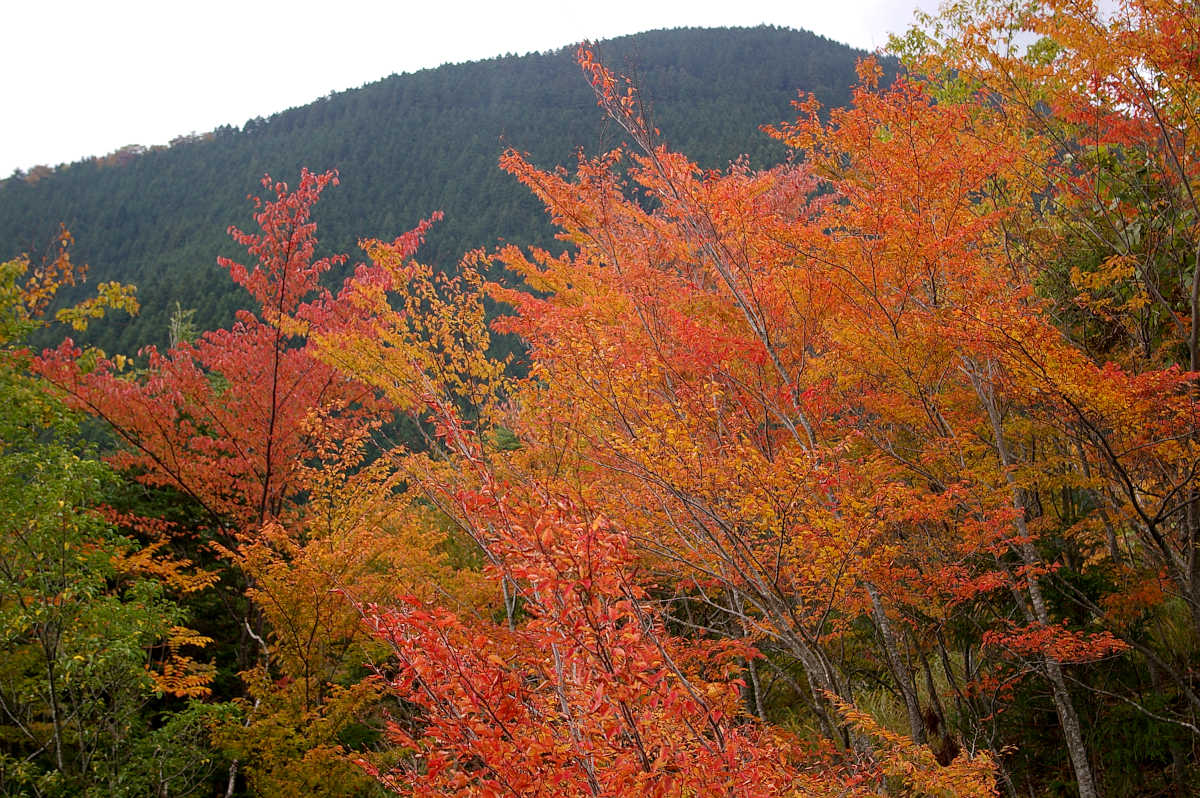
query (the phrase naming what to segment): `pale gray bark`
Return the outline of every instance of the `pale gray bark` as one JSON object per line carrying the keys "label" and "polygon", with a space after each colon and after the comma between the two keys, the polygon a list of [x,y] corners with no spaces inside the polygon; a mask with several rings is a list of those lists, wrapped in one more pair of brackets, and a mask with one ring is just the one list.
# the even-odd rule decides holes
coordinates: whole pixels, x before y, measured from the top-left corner
{"label": "pale gray bark", "polygon": [[[1023,493],[1012,472],[1014,461],[1009,450],[1003,428],[1003,422],[991,380],[984,377],[974,363],[966,363],[966,369],[981,405],[987,413],[995,440],[994,445],[1001,464],[1005,470],[1005,478],[1010,490],[1014,509],[1016,530],[1022,542],[1016,548],[1028,571],[1026,591],[1030,603],[1025,612],[1031,619],[1047,627],[1052,623],[1035,569],[1040,563],[1040,558],[1030,540],[1026,518],[1027,508]],[[1043,658],[1042,666],[1050,686],[1068,753],[1077,782],[1080,798],[1098,798],[1099,794],[1084,741],[1080,721],[1064,678],[1061,663],[1051,655]]]}
{"label": "pale gray bark", "polygon": [[925,743],[927,739],[925,725],[922,718],[914,674],[900,655],[895,635],[885,612],[878,589],[868,581],[865,586],[872,603],[872,616],[882,638],[886,659],[905,704],[912,738],[916,743]]}

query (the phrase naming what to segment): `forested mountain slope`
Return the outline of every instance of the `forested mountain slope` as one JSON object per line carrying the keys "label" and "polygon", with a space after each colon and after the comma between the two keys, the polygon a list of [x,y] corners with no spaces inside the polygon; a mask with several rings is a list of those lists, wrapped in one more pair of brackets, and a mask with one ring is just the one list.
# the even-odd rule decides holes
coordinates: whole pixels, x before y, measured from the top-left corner
{"label": "forested mountain slope", "polygon": [[[393,76],[243,125],[176,139],[169,148],[134,148],[49,170],[41,166],[0,182],[0,254],[40,253],[63,223],[76,235],[76,257],[91,265],[90,281],[119,280],[137,284],[143,309],[137,318],[98,325],[93,340],[108,350],[126,351],[165,339],[169,315],[177,303],[197,310],[195,321],[204,329],[227,323],[243,297],[215,265],[218,254],[237,254],[225,232],[229,225],[249,226],[245,199],[265,173],[293,182],[302,167],[339,170],[342,186],[328,193],[317,214],[323,245],[355,256],[359,237],[390,239],[438,209],[445,213],[420,255],[437,266],[453,265],[464,250],[504,241],[547,244],[551,230],[538,200],[495,165],[506,146],[529,153],[533,162],[546,166],[572,162],[577,147],[593,153],[619,143],[617,131],[605,124],[569,47],[554,52],[505,57]],[[759,166],[784,158],[784,147],[759,132],[758,126],[791,118],[796,91],[813,92],[826,107],[845,105],[860,52],[806,32],[764,27],[752,29],[683,29],[648,32],[603,43],[602,56],[638,76],[666,142],[708,167],[719,167],[745,153]]]}

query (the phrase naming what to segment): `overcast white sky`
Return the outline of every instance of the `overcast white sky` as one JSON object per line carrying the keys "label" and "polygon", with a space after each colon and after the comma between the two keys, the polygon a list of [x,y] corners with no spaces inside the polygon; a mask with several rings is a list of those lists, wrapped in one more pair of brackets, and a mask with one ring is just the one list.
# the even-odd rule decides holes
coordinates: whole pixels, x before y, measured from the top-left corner
{"label": "overcast white sky", "polygon": [[884,45],[889,32],[907,28],[916,4],[933,11],[938,0],[624,0],[494,0],[490,2],[323,0],[0,0],[0,109],[0,177],[37,164],[56,165],[112,151],[127,144],[162,144],[181,134],[207,131],[224,124],[235,125],[393,74],[511,53],[551,50],[586,38],[600,39],[664,27],[772,24],[805,29],[868,50]]}

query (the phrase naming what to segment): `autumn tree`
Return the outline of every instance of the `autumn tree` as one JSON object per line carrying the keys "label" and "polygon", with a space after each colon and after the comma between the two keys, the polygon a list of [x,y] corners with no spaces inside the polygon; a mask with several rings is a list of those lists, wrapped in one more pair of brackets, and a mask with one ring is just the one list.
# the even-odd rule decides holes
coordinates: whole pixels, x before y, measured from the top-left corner
{"label": "autumn tree", "polygon": [[[1062,146],[1019,123],[997,95],[961,88],[965,69],[942,81],[911,78],[879,90],[875,65],[866,62],[853,106],[824,116],[810,100],[796,122],[775,132],[804,155],[804,162],[757,173],[737,163],[726,173],[705,172],[660,144],[634,88],[583,52],[580,57],[603,106],[641,150],[581,160],[574,175],[538,170],[514,152],[501,162],[543,200],[571,247],[565,255],[504,249],[495,258],[529,287],[487,286],[485,290],[514,309],[497,327],[522,337],[529,347],[530,378],[498,387],[474,439],[487,443],[499,425],[515,433],[519,449],[478,455],[492,481],[613,526],[626,536],[670,623],[707,636],[755,645],[766,657],[742,656],[745,708],[770,719],[760,671],[766,667],[810,708],[812,723],[849,758],[880,755],[862,725],[846,724],[842,707],[868,702],[948,765],[962,749],[1003,760],[1013,738],[994,719],[1021,710],[1017,693],[1044,697],[1058,719],[1059,758],[1084,796],[1102,792],[1085,720],[1127,704],[1155,722],[1192,727],[1187,710],[1161,717],[1124,684],[1108,699],[1086,694],[1087,679],[1137,654],[1157,663],[1188,700],[1181,650],[1154,650],[1134,630],[1149,615],[1171,611],[1153,583],[1165,556],[1191,562],[1162,535],[1166,518],[1184,520],[1192,476],[1193,375],[1167,362],[1124,357],[1118,364],[1078,336],[1051,285],[1063,241],[1051,178],[1088,182],[1086,163],[1062,168]],[[374,370],[410,391],[409,405],[444,415],[463,398],[426,357],[342,339],[324,354],[371,381]],[[451,475],[429,468],[431,491],[477,490],[460,464]],[[448,460],[473,427],[442,421]],[[1142,525],[1148,560],[1124,536],[1121,518]],[[426,621],[393,615],[381,630],[396,645],[395,629]],[[495,522],[480,526],[476,542],[488,552]],[[1045,44],[1023,56],[1036,65],[1050,51]],[[455,517],[471,530],[471,513],[460,506]],[[1184,573],[1167,576],[1186,597]],[[1115,317],[1142,309],[1108,305]],[[504,557],[492,557],[505,587]]]}
{"label": "autumn tree", "polygon": [[[229,231],[253,259],[249,266],[225,259],[220,262],[255,301],[256,311],[241,311],[233,328],[207,332],[193,340],[181,335],[165,353],[149,346],[138,358],[89,356],[69,339],[37,360],[38,371],[62,391],[66,403],[107,423],[120,441],[109,462],[151,488],[174,490],[196,507],[195,535],[232,570],[217,590],[230,616],[222,627],[236,635],[236,668],[243,686],[241,718],[218,736],[235,761],[228,775],[232,790],[243,762],[255,790],[339,794],[365,789],[370,783],[340,757],[340,734],[372,713],[377,691],[354,675],[370,657],[356,610],[345,596],[372,601],[392,594],[394,587],[380,574],[450,570],[434,549],[438,538],[388,509],[401,489],[391,472],[365,464],[371,433],[390,412],[373,389],[314,358],[308,341],[322,330],[361,323],[354,305],[320,285],[321,276],[345,257],[317,258],[312,205],[337,176],[304,171],[296,189],[263,178],[274,199],[255,199],[257,232]],[[420,241],[428,222],[399,240],[409,255]],[[380,268],[363,264],[356,277],[365,283],[380,277]]]}
{"label": "autumn tree", "polygon": [[[488,343],[479,255],[469,256],[453,278],[389,255],[386,245],[368,246],[375,262],[391,262],[398,294],[392,298],[375,283],[359,287],[359,303],[372,307],[368,329],[352,328],[317,336],[321,357],[376,385],[432,432],[427,447],[391,454],[401,473],[484,554],[487,575],[502,603],[492,617],[445,607],[445,601],[410,595],[399,606],[363,605],[371,630],[391,648],[391,661],[379,666],[379,677],[408,707],[390,726],[390,737],[399,748],[399,762],[363,761],[368,771],[399,793],[426,795],[554,794],[558,795],[661,794],[773,795],[806,784],[811,795],[884,779],[885,763],[907,762],[906,776],[916,781],[934,771],[910,750],[861,762],[806,752],[787,734],[746,717],[739,673],[759,656],[746,639],[678,634],[662,610],[655,570],[646,568],[632,532],[578,501],[578,490],[534,465],[552,453],[514,440],[504,423],[524,423],[509,404],[521,392],[486,354]],[[942,777],[983,794],[988,792],[987,761],[963,762]],[[848,725],[866,738],[868,730],[856,720]]]}
{"label": "autumn tree", "polygon": [[[1174,783],[1185,781],[1187,750],[1194,750],[1197,705],[1189,678],[1200,628],[1197,623],[1194,423],[1197,319],[1195,160],[1197,70],[1192,56],[1200,27],[1195,8],[1187,4],[1148,2],[1050,2],[1024,5],[984,4],[968,15],[956,10],[902,43],[916,67],[933,77],[938,98],[988,97],[970,108],[981,136],[1018,135],[1034,155],[1009,185],[1010,204],[1025,207],[1025,219],[1009,227],[1007,242],[1018,255],[1055,331],[1022,329],[1000,345],[1020,403],[1054,426],[1037,460],[1050,455],[1062,481],[1025,486],[1026,514],[1070,532],[1058,538],[1064,568],[1050,577],[1077,614],[1093,619],[1131,648],[1130,664],[1137,666],[1122,684],[1093,685],[1103,700],[1117,692],[1138,723],[1157,723],[1157,734],[1170,741]],[[1170,643],[1146,630],[1163,623],[1191,627]],[[1148,678],[1164,700],[1148,705],[1140,697]],[[1030,448],[1010,456],[1029,474]]]}

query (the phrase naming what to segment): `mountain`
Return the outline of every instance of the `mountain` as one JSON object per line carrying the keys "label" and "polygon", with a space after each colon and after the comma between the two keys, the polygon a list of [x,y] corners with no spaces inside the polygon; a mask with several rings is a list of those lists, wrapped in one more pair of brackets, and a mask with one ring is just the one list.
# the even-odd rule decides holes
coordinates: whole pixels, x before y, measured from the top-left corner
{"label": "mountain", "polygon": [[[37,257],[63,222],[76,238],[75,258],[91,265],[90,281],[118,280],[137,284],[143,311],[137,318],[105,321],[91,339],[112,352],[163,342],[174,303],[197,309],[195,320],[202,329],[228,323],[244,297],[215,264],[218,253],[244,258],[224,233],[229,226],[252,227],[248,193],[259,193],[262,174],[293,183],[302,167],[339,170],[342,185],[325,193],[315,212],[323,247],[355,256],[359,237],[392,238],[438,209],[446,213],[418,257],[441,267],[452,266],[463,251],[504,241],[548,245],[552,235],[539,203],[495,164],[506,146],[526,152],[540,165],[571,164],[578,147],[591,154],[620,143],[612,125],[605,123],[570,47],[553,52],[512,56],[397,75],[242,125],[177,139],[169,147],[133,148],[52,169],[39,167],[0,182],[0,258],[26,251]],[[760,125],[792,118],[797,91],[812,92],[827,106],[846,104],[860,52],[807,32],[769,27],[746,29],[681,29],[653,31],[603,42],[598,50],[605,61],[635,77],[667,142],[707,167],[720,167],[744,153],[758,166],[784,159],[785,150],[758,130]]]}

